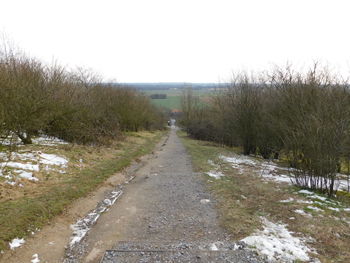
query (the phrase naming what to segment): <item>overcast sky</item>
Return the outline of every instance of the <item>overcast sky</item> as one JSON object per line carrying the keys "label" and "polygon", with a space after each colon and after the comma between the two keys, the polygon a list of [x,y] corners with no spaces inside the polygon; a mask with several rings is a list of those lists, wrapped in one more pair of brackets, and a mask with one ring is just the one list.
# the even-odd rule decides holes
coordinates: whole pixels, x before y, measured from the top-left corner
{"label": "overcast sky", "polygon": [[122,82],[214,82],[228,80],[232,71],[269,69],[275,64],[282,65],[289,61],[299,67],[308,65],[315,60],[330,64],[333,69],[345,72],[350,72],[350,0],[344,0],[115,0],[1,0],[0,31],[30,55],[49,63],[54,60],[66,66],[72,67],[81,66],[93,69],[107,79],[112,79]]}

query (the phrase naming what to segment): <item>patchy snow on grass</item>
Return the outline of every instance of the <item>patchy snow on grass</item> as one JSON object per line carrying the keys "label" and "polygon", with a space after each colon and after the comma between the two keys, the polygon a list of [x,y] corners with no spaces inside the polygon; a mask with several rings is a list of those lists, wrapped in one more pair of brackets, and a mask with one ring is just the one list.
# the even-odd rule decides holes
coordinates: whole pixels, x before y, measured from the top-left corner
{"label": "patchy snow on grass", "polygon": [[14,249],[19,247],[25,243],[25,241],[22,237],[22,239],[16,238],[14,239],[9,243],[10,249],[14,250]]}
{"label": "patchy snow on grass", "polygon": [[255,161],[248,157],[243,156],[229,157],[221,155],[219,158],[228,163],[231,163],[234,168],[238,168],[238,166],[242,164],[246,165],[255,166],[257,163]]}
{"label": "patchy snow on grass", "polygon": [[270,180],[278,182],[287,183],[292,183],[292,178],[290,176],[281,174],[274,174],[268,173],[263,170],[262,170],[260,175],[264,178]]}
{"label": "patchy snow on grass", "polygon": [[206,161],[208,162],[208,164],[212,166],[216,166],[216,164],[211,160]]}
{"label": "patchy snow on grass", "polygon": [[319,200],[323,202],[324,202],[335,205],[339,202],[333,201],[331,201],[327,199],[327,198],[317,194],[311,191],[307,190],[301,190],[297,192],[303,194],[307,195],[307,198]]}
{"label": "patchy snow on grass", "polygon": [[287,203],[295,201],[294,200],[294,198],[290,198],[285,200],[280,200],[279,202],[283,203]]}
{"label": "patchy snow on grass", "polygon": [[48,165],[54,165],[63,167],[67,167],[68,161],[68,160],[62,157],[58,156],[54,154],[49,154],[41,153],[40,156],[40,163]]}
{"label": "patchy snow on grass", "polygon": [[221,172],[219,171],[210,171],[206,173],[207,175],[216,179],[219,179],[225,175]]}
{"label": "patchy snow on grass", "polygon": [[[10,153],[0,152],[0,158],[5,162],[0,162],[0,170],[7,167],[11,169],[17,169],[12,172],[17,174],[19,178],[21,178],[33,181],[38,181],[39,179],[33,176],[33,172],[39,172],[40,170],[51,171],[55,171],[63,174],[67,172],[65,170],[68,166],[69,161],[64,157],[52,154],[43,153],[39,151],[25,152],[21,152],[16,152]],[[9,176],[9,183],[12,185],[17,184],[13,182],[14,178],[11,174],[11,170],[7,170],[5,175],[0,172],[0,176],[4,177]]]}
{"label": "patchy snow on grass", "polygon": [[35,177],[34,177],[32,172],[29,172],[21,170],[14,170],[15,173],[18,173],[18,176],[21,178],[26,179],[32,181],[39,181],[39,179]]}
{"label": "patchy snow on grass", "polygon": [[[46,146],[54,146],[67,144],[69,143],[56,137],[46,136],[48,135],[43,135],[41,136],[32,138],[33,145],[34,144]],[[21,146],[24,144],[16,134],[13,133],[6,138],[1,138],[0,141],[0,145],[14,145]]]}
{"label": "patchy snow on grass", "polygon": [[299,209],[294,210],[295,213],[308,217],[312,217],[312,215],[307,213],[303,210]]}
{"label": "patchy snow on grass", "polygon": [[313,210],[317,212],[323,212],[324,210],[314,206],[307,206],[307,208]]}
{"label": "patchy snow on grass", "polygon": [[274,262],[293,262],[297,260],[306,261],[310,260],[308,253],[312,251],[306,246],[305,241],[299,238],[292,236],[292,232],[288,231],[286,227],[288,225],[280,224],[276,224],[270,221],[263,217],[262,220],[264,227],[263,231],[259,231],[251,236],[247,237],[242,240],[250,246],[255,248],[259,253],[266,255],[269,261]]}
{"label": "patchy snow on grass", "polygon": [[22,143],[20,139],[16,136],[15,135],[11,135],[6,138],[1,138],[0,141],[0,145],[8,146],[11,145],[20,145]]}
{"label": "patchy snow on grass", "polygon": [[35,144],[46,146],[52,146],[68,144],[69,143],[65,141],[55,137],[45,136],[47,135],[43,135],[39,137],[37,137],[32,139],[32,142]]}
{"label": "patchy snow on grass", "polygon": [[10,185],[13,186],[17,185],[16,184],[16,182],[14,181],[10,181],[6,180],[5,182]]}
{"label": "patchy snow on grass", "polygon": [[31,263],[39,263],[40,261],[38,254],[34,254],[32,257]]}
{"label": "patchy snow on grass", "polygon": [[11,160],[16,160],[16,159],[24,161],[36,161],[37,159],[37,157],[31,152],[27,152],[21,153],[13,152],[11,155]]}
{"label": "patchy snow on grass", "polygon": [[26,163],[12,162],[12,161],[10,162],[0,163],[0,168],[4,167],[8,167],[20,169],[34,171],[39,171],[39,165],[30,163]]}

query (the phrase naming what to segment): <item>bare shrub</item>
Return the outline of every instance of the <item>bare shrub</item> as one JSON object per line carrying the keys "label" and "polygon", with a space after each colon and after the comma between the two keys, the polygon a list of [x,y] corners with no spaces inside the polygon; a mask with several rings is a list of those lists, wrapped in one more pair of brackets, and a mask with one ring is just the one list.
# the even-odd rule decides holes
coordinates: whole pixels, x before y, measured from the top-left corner
{"label": "bare shrub", "polygon": [[326,69],[319,70],[316,63],[306,74],[295,72],[289,66],[285,69],[276,69],[271,73],[258,78],[248,76],[247,74],[237,75],[228,88],[212,98],[211,103],[204,107],[198,108],[192,94],[187,92],[183,99],[183,108],[185,115],[184,124],[189,134],[195,138],[215,141],[230,146],[241,146],[244,154],[260,154],[264,159],[277,158],[282,154],[294,170],[294,183],[300,186],[320,190],[332,196],[337,190],[338,185],[337,180],[341,165],[349,159],[350,149],[350,91],[347,84],[340,81]]}
{"label": "bare shrub", "polygon": [[100,78],[90,72],[81,69],[71,72],[62,67],[56,65],[50,66],[45,66],[38,60],[28,57],[21,52],[16,52],[12,49],[7,48],[0,52],[0,135],[6,137],[10,134],[16,134],[24,144],[30,144],[32,136],[43,133],[61,138],[71,142],[89,144],[107,143],[111,139],[116,138],[124,131],[138,131],[144,129],[164,128],[164,118],[161,112],[151,104],[149,98],[134,90],[119,87],[115,85],[103,83]]}

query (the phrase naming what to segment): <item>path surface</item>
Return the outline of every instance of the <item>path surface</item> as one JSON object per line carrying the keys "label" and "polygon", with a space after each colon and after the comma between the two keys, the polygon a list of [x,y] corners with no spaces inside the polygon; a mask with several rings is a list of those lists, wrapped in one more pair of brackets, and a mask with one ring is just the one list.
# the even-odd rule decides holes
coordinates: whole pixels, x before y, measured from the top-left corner
{"label": "path surface", "polygon": [[[202,258],[197,256],[198,262],[209,262],[210,257],[210,262],[259,262],[253,253],[246,249],[232,250],[236,246],[229,242],[230,238],[218,224],[218,215],[215,209],[215,202],[206,190],[200,175],[193,173],[190,158],[173,128],[168,139],[155,153],[155,156],[147,164],[137,171],[136,178],[123,188],[123,194],[109,210],[100,217],[97,224],[92,228],[83,242],[80,255],[75,255],[74,260],[66,260],[66,262],[100,262],[106,250],[110,249],[135,250],[152,249],[169,250],[185,248],[215,250],[225,247],[226,251],[231,249],[233,252],[220,255],[228,261],[216,261],[218,255],[206,255]],[[135,262],[153,262],[152,259],[144,261]],[[109,256],[113,258],[113,250]],[[104,262],[112,262],[106,258]],[[129,262],[127,258],[123,261],[119,262]],[[188,258],[194,256],[189,254]],[[124,253],[130,255],[133,253]]]}

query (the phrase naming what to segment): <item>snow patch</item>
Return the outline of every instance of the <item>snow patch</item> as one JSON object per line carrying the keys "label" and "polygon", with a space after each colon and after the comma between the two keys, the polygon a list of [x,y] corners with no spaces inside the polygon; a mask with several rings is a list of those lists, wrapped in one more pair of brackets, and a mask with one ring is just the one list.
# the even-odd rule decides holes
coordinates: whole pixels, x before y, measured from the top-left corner
{"label": "snow patch", "polygon": [[25,179],[33,181],[39,181],[39,179],[35,177],[34,177],[32,172],[28,172],[21,170],[16,170],[13,172],[18,173],[18,176]]}
{"label": "snow patch", "polygon": [[278,201],[282,203],[287,203],[292,202],[295,200],[293,198],[289,198],[289,199]]}
{"label": "snow patch", "polygon": [[322,212],[325,211],[317,207],[313,206],[307,206],[307,208],[318,212]]}
{"label": "snow patch", "polygon": [[212,243],[210,247],[210,250],[213,251],[218,251],[218,246],[217,248],[216,243]]}
{"label": "snow patch", "polygon": [[210,200],[208,199],[201,199],[200,202],[202,204],[206,204],[210,202]]}
{"label": "snow patch", "polygon": [[261,253],[267,256],[268,260],[272,262],[293,262],[297,260],[307,261],[311,259],[307,254],[312,251],[306,246],[304,241],[296,237],[292,236],[292,232],[288,231],[286,227],[288,225],[280,224],[276,224],[271,222],[265,218],[261,218],[264,225],[264,229],[258,232],[251,236],[247,237],[242,240],[250,246],[254,247]]}
{"label": "snow patch", "polygon": [[307,217],[311,217],[313,216],[307,213],[303,210],[299,209],[295,210],[294,211],[294,212]]}
{"label": "snow patch", "polygon": [[[334,211],[339,212],[341,211],[339,210],[341,209],[332,207],[328,207],[326,208]],[[345,212],[345,209],[344,210]]]}
{"label": "snow patch", "polygon": [[14,250],[15,248],[19,247],[25,243],[25,241],[22,237],[22,239],[16,238],[14,239],[9,243],[10,249]]}
{"label": "snow patch", "polygon": [[216,179],[219,179],[225,175],[221,172],[219,171],[210,171],[206,173],[207,175]]}
{"label": "snow patch", "polygon": [[10,162],[9,162],[5,162],[7,163],[0,163],[0,168],[7,167],[16,168],[26,170],[35,171],[39,171],[39,165],[37,165],[29,163]]}
{"label": "snow patch", "polygon": [[261,176],[266,179],[278,182],[287,183],[291,184],[292,182],[292,178],[290,176],[281,174],[271,174],[270,171],[265,171],[267,170],[262,169],[260,173]]}
{"label": "snow patch", "polygon": [[58,156],[54,154],[49,154],[41,153],[40,156],[41,158],[40,163],[48,165],[55,165],[63,167],[67,167],[68,161],[68,160],[62,157]]}
{"label": "snow patch", "polygon": [[69,143],[56,137],[52,137],[44,135],[43,135],[39,137],[37,137],[32,139],[32,142],[35,144],[46,146],[49,146],[64,145]]}
{"label": "snow patch", "polygon": [[250,158],[242,156],[230,157],[224,156],[222,155],[218,157],[226,162],[231,163],[234,168],[238,168],[238,166],[242,164],[246,165],[250,165],[253,166],[257,163]]}
{"label": "snow patch", "polygon": [[71,225],[71,229],[73,230],[73,234],[71,239],[70,242],[70,248],[72,248],[84,238],[90,229],[97,221],[101,214],[107,210],[107,208],[114,204],[117,199],[121,196],[123,192],[120,189],[119,191],[115,191],[111,192],[107,198],[106,198],[101,202],[99,204],[95,209],[86,216],[83,218],[78,220],[75,224]]}
{"label": "snow patch", "polygon": [[39,263],[40,261],[38,254],[34,254],[32,257],[31,263]]}

